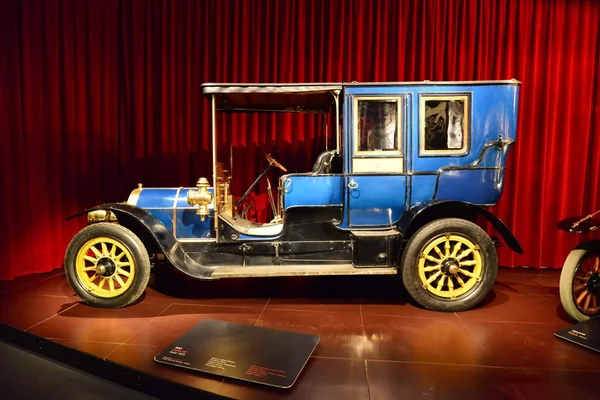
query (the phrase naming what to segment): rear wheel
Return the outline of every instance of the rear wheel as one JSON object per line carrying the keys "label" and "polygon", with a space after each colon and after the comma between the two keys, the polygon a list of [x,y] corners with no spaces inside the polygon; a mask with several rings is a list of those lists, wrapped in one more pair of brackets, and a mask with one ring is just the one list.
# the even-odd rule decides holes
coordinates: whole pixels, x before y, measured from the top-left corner
{"label": "rear wheel", "polygon": [[421,228],[408,242],[401,259],[402,276],[405,288],[411,297],[420,305],[431,310],[452,312],[470,309],[484,299],[490,291],[497,276],[498,264],[497,254],[493,242],[483,229],[475,224],[465,220],[453,218],[447,218],[434,221]]}
{"label": "rear wheel", "polygon": [[147,285],[150,275],[150,262],[148,254],[143,244],[135,234],[123,226],[111,223],[97,223],[82,229],[72,240],[67,249],[65,260],[65,272],[70,285],[77,294],[88,304],[99,307],[112,308],[122,307],[132,303],[140,297]]}
{"label": "rear wheel", "polygon": [[562,268],[559,287],[560,291],[561,304],[570,317],[577,321],[581,322],[600,315],[600,250],[596,251],[581,249],[575,249],[570,252]]}

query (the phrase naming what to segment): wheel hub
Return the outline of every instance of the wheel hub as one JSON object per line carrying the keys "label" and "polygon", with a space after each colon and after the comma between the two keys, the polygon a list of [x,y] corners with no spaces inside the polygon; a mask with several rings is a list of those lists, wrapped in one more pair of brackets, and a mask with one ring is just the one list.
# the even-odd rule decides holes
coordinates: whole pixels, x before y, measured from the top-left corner
{"label": "wheel hub", "polygon": [[593,295],[599,295],[600,293],[600,273],[596,272],[595,272],[588,278],[587,285],[588,291]]}
{"label": "wheel hub", "polygon": [[115,265],[114,261],[107,257],[102,257],[104,258],[99,259],[96,266],[96,274],[102,276],[106,277],[111,276],[115,273],[116,269],[116,265]]}
{"label": "wheel hub", "polygon": [[459,263],[456,259],[452,258],[447,258],[442,262],[441,269],[442,273],[447,276],[455,276],[458,272],[460,268]]}

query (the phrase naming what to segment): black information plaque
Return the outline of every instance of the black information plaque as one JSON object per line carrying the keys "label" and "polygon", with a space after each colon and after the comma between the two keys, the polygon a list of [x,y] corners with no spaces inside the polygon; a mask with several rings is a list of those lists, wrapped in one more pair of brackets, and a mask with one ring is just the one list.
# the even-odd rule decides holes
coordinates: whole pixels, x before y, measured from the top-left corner
{"label": "black information plaque", "polygon": [[574,325],[569,328],[556,332],[555,335],[560,338],[595,351],[600,353],[600,318],[596,317]]}
{"label": "black information plaque", "polygon": [[315,348],[320,338],[312,335],[253,326],[217,320],[205,319],[200,322],[156,356],[153,360],[157,362],[208,373],[287,389],[293,385]]}

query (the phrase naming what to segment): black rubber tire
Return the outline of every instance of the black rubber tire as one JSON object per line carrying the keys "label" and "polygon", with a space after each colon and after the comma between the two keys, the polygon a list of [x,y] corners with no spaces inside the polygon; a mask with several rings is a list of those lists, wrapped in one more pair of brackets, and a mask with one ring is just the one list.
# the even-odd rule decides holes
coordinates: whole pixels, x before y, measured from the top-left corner
{"label": "black rubber tire", "polygon": [[[477,225],[469,221],[455,218],[444,218],[429,223],[416,232],[409,240],[403,252],[400,264],[402,280],[405,288],[413,300],[423,307],[430,310],[448,312],[458,312],[470,309],[480,303],[488,294],[492,288],[497,276],[498,268],[498,259],[494,243],[484,230]],[[418,271],[418,261],[421,253],[428,243],[438,237],[447,233],[460,235],[466,237],[480,248],[482,260],[482,279],[468,292],[458,297],[454,300],[444,298],[436,295],[423,288]]]}
{"label": "black rubber tire", "polygon": [[[151,266],[147,250],[139,238],[130,230],[120,225],[113,223],[97,223],[85,227],[74,236],[67,248],[64,266],[67,279],[70,285],[79,297],[83,299],[87,304],[97,307],[106,308],[117,308],[124,307],[133,303],[140,297],[146,288],[150,277]],[[132,285],[122,294],[113,298],[102,298],[94,295],[84,288],[77,276],[76,269],[76,259],[78,251],[87,241],[99,236],[107,237],[118,241],[129,250],[134,260],[136,271]]]}
{"label": "black rubber tire", "polygon": [[581,312],[577,306],[573,294],[573,283],[575,274],[581,263],[588,254],[596,254],[599,252],[582,249],[574,249],[569,254],[564,263],[561,271],[559,288],[561,303],[568,315],[574,320],[580,322],[587,321],[592,317]]}

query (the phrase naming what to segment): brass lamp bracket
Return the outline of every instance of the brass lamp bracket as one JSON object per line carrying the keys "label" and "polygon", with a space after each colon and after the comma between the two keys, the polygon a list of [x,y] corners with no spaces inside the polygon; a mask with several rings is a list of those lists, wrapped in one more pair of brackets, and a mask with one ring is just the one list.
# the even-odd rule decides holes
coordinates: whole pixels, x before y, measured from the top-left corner
{"label": "brass lamp bracket", "polygon": [[200,216],[201,221],[204,221],[206,216],[208,216],[210,213],[208,206],[212,203],[213,199],[213,194],[207,190],[210,186],[208,180],[203,177],[198,180],[197,185],[198,190],[191,189],[188,191],[187,198],[188,203],[193,206],[198,204],[198,208],[195,213]]}

